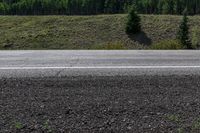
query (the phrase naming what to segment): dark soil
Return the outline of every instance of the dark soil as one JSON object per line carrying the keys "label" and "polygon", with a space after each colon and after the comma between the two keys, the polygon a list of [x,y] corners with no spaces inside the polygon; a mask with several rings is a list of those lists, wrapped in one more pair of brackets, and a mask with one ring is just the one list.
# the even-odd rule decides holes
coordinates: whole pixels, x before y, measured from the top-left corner
{"label": "dark soil", "polygon": [[0,82],[0,132],[4,133],[11,132],[23,132],[28,133],[35,132],[70,132],[74,133],[83,132],[99,132],[106,133],[104,132],[122,133],[126,132],[135,133],[171,133],[198,132],[200,128],[200,76],[140,76],[106,77],[77,77],[47,78],[41,78],[1,79]]}

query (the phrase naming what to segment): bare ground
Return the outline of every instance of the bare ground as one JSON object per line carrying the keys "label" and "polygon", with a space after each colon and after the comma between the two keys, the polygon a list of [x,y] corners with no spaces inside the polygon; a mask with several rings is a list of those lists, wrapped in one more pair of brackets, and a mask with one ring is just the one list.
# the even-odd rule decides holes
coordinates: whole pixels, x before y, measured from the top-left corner
{"label": "bare ground", "polygon": [[139,76],[107,77],[73,77],[51,78],[7,79],[0,79],[0,132],[4,133],[9,132],[65,132],[70,132],[74,133],[79,132],[115,132],[154,133],[198,132],[200,128],[200,114],[200,90],[199,88],[200,84],[200,75],[184,76],[170,76]]}

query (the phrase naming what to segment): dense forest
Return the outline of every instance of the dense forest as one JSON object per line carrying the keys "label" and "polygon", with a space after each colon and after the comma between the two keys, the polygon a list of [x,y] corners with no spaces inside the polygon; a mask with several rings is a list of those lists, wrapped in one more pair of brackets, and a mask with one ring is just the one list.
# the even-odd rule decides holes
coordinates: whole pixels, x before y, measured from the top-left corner
{"label": "dense forest", "polygon": [[58,15],[56,14],[65,15],[85,15],[100,14],[123,13],[127,12],[130,6],[130,5],[134,4],[137,8],[138,13],[145,14],[182,14],[183,11],[186,7],[190,15],[199,14],[200,14],[200,0],[0,0],[0,14],[3,15],[53,15],[51,14]]}

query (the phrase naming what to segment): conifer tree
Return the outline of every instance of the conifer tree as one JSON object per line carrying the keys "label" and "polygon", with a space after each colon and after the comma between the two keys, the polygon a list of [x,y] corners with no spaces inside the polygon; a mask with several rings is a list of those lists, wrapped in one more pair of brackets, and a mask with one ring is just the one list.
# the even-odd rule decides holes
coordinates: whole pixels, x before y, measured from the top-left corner
{"label": "conifer tree", "polygon": [[183,18],[181,23],[179,27],[179,29],[177,34],[177,38],[184,47],[188,49],[191,49],[192,47],[189,37],[189,28],[188,23],[187,10],[185,10],[183,14]]}
{"label": "conifer tree", "polygon": [[133,5],[129,12],[128,17],[127,23],[126,26],[126,33],[129,34],[135,34],[141,31],[141,21],[140,17],[137,13],[135,9],[135,5],[134,7]]}

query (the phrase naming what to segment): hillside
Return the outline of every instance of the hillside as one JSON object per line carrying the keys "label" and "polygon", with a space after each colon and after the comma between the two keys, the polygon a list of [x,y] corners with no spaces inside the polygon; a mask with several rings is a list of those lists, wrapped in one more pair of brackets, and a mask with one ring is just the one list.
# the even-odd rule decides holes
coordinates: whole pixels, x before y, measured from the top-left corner
{"label": "hillside", "polygon": [[[181,16],[152,15],[142,15],[142,26],[143,32],[138,35],[130,36],[126,35],[124,28],[126,19],[126,15],[119,14],[121,15],[108,15],[86,16],[0,16],[0,48],[3,49],[114,49],[137,49],[148,48],[150,44],[156,43],[161,41],[170,39],[174,39],[176,35],[178,25],[181,19]],[[194,16],[190,17],[191,35],[199,36],[200,28],[200,16]],[[195,41],[199,41],[198,37],[196,37]]]}

